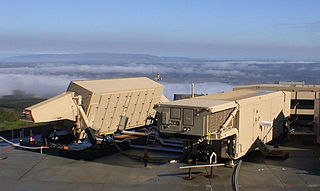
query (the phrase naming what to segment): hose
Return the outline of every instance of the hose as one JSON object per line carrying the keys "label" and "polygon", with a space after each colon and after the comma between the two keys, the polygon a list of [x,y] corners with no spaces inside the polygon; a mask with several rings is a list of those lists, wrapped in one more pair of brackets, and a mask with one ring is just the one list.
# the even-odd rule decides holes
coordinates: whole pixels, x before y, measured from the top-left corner
{"label": "hose", "polygon": [[0,135],[0,139],[12,146],[15,147],[24,149],[35,150],[40,150],[50,148],[48,147],[43,147],[45,146],[37,147],[31,147],[23,146],[19,144],[14,143],[8,140],[1,136]]}
{"label": "hose", "polygon": [[233,172],[232,179],[232,183],[233,191],[239,191],[238,184],[238,176],[242,161],[241,158],[236,165],[234,170]]}

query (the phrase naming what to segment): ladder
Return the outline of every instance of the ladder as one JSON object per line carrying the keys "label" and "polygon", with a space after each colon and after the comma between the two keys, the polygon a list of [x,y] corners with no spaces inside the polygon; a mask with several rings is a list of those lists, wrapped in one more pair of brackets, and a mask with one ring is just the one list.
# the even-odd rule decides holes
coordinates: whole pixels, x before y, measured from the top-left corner
{"label": "ladder", "polygon": [[158,139],[158,135],[157,132],[153,131],[151,131],[148,135],[146,140],[146,144],[152,144],[156,143],[157,139]]}

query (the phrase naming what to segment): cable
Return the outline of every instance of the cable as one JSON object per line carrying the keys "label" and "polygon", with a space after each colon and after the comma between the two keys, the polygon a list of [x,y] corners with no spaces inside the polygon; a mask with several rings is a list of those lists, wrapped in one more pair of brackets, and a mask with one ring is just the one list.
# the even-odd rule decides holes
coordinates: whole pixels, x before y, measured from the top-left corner
{"label": "cable", "polygon": [[242,161],[241,159],[240,159],[237,164],[234,170],[232,177],[232,186],[234,191],[239,191],[238,184],[238,176]]}
{"label": "cable", "polygon": [[50,148],[48,147],[42,147],[44,146],[38,147],[31,147],[23,146],[19,144],[14,143],[6,139],[1,136],[0,135],[0,139],[14,147],[22,148],[25,149],[36,150],[40,150]]}

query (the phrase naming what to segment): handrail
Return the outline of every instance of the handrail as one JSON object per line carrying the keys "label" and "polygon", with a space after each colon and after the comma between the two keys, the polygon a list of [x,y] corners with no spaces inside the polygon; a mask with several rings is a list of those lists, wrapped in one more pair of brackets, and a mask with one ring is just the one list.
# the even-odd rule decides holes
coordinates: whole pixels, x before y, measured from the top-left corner
{"label": "handrail", "polygon": [[199,165],[186,166],[182,166],[178,168],[182,169],[197,168],[209,167],[213,167],[224,166],[226,165],[222,163],[220,164],[213,164]]}

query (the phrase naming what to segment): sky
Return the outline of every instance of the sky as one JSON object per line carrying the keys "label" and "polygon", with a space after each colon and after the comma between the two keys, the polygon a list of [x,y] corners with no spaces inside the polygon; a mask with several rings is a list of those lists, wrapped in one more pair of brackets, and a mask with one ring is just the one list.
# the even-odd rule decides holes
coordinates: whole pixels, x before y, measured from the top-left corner
{"label": "sky", "polygon": [[305,60],[320,60],[320,0],[251,0],[227,0],[223,1],[219,0],[184,1],[180,0],[134,0],[126,1],[116,0],[112,1],[96,0],[57,0],[53,1],[35,0],[0,0],[0,54],[70,53],[87,52],[106,52],[151,54],[165,56],[180,56],[217,59],[282,59]]}

